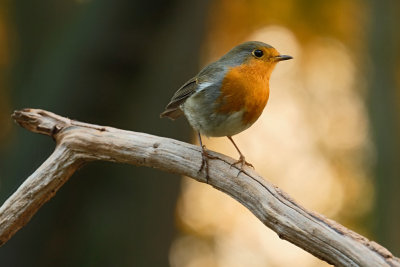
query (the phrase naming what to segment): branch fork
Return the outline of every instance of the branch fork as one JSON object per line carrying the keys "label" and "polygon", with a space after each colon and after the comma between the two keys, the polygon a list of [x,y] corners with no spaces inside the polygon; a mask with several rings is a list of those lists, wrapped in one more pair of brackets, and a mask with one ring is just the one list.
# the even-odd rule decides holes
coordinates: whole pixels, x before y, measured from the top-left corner
{"label": "branch fork", "polygon": [[[25,109],[15,112],[12,116],[17,123],[30,131],[50,136],[56,141],[56,148],[50,157],[31,175],[24,182],[4,203],[0,208],[0,245],[4,244],[21,228],[25,225],[44,203],[51,199],[72,174],[85,163],[96,160],[109,161],[156,168],[161,170],[191,177],[200,182],[207,182],[204,172],[198,172],[202,158],[200,147],[175,140],[142,133],[123,130],[75,121],[41,109]],[[315,256],[335,266],[393,266],[400,267],[400,260],[392,255],[387,249],[372,241],[319,214],[307,210],[298,204],[285,193],[264,179],[250,168],[245,167],[245,172],[238,173],[238,168],[231,168],[235,160],[219,153],[208,151],[215,159],[209,161],[209,174],[208,183],[215,188],[229,195],[247,207],[253,214],[282,238],[309,252]]]}

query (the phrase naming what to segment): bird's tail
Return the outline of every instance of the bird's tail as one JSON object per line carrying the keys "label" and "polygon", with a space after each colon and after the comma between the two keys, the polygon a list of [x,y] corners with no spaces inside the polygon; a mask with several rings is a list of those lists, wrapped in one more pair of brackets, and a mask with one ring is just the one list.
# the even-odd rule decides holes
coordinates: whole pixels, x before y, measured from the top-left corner
{"label": "bird's tail", "polygon": [[161,118],[166,117],[170,118],[170,119],[174,120],[183,114],[182,110],[179,108],[170,108],[172,109],[167,109],[163,112],[160,115]]}

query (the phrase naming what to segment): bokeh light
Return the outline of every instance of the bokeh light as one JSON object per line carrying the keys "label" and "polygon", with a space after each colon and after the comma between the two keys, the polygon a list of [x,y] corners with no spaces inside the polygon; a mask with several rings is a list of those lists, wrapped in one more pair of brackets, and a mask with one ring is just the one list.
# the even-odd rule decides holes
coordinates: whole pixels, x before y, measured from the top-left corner
{"label": "bokeh light", "polygon": [[[359,201],[371,195],[371,185],[367,177],[367,172],[361,163],[369,149],[368,120],[360,88],[356,88],[356,75],[354,58],[341,41],[330,38],[316,38],[303,46],[288,28],[278,25],[272,25],[255,30],[244,40],[257,40],[271,44],[283,54],[293,55],[294,60],[278,64],[271,77],[269,102],[263,114],[252,127],[234,138],[249,162],[253,164],[258,172],[285,191],[307,208],[321,213],[331,218],[352,217],[352,219],[364,216],[371,209],[372,197],[367,201]],[[176,255],[186,255],[185,262],[171,261],[172,267],[195,266],[209,266],[200,264],[206,262],[214,266],[325,266],[328,265],[291,244],[281,240],[236,201],[208,186],[184,178],[182,189],[182,193],[178,206],[178,218],[181,234],[176,240],[171,251],[171,259],[180,258]],[[226,138],[208,138],[204,142],[208,148],[238,158],[237,152]],[[347,210],[351,207],[351,215]]]}

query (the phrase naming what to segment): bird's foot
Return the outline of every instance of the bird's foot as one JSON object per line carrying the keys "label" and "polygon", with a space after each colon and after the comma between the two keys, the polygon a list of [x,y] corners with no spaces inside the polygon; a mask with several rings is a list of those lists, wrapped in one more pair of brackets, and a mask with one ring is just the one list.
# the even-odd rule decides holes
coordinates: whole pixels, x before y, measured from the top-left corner
{"label": "bird's foot", "polygon": [[238,175],[237,173],[237,178],[242,171],[244,173],[243,167],[246,166],[248,166],[254,169],[254,166],[250,163],[246,161],[244,156],[242,155],[240,155],[240,158],[235,162],[231,164],[231,168],[233,166],[239,165],[238,164],[240,165]]}
{"label": "bird's foot", "polygon": [[206,181],[208,184],[209,176],[209,164],[208,160],[211,159],[217,159],[217,157],[213,156],[210,155],[207,151],[205,145],[203,145],[201,146],[202,150],[201,152],[202,154],[202,161],[201,166],[198,172],[199,173],[204,169],[206,173]]}

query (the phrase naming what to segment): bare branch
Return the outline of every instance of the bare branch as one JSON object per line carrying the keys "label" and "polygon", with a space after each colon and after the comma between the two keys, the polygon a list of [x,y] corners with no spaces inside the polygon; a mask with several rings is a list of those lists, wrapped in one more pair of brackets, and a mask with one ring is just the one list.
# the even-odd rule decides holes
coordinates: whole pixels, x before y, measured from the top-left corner
{"label": "bare branch", "polygon": [[[109,161],[156,168],[161,170],[191,177],[200,182],[206,182],[204,173],[198,173],[201,162],[201,153],[199,147],[171,139],[140,133],[83,123],[65,118],[47,111],[35,109],[26,109],[14,112],[13,117],[21,126],[31,131],[51,136],[55,139],[57,144],[54,152],[7,200],[0,208],[0,246],[8,241],[19,229],[25,225],[44,203],[54,196],[56,192],[82,164],[96,160]],[[319,258],[337,266],[400,266],[400,261],[385,248],[348,229],[341,225],[318,214],[308,211],[295,202],[286,194],[268,182],[249,168],[237,177],[238,169],[229,167],[235,160],[215,152],[210,153],[217,158],[210,161],[209,176],[209,184],[215,188],[226,193],[244,205],[267,226],[277,233],[279,237],[289,241]]]}

